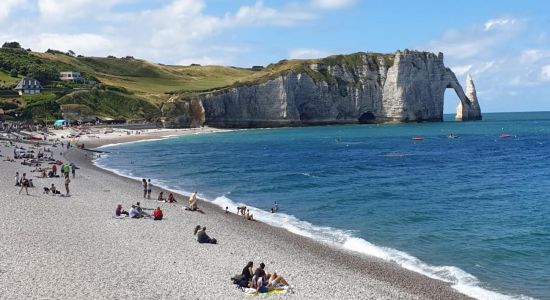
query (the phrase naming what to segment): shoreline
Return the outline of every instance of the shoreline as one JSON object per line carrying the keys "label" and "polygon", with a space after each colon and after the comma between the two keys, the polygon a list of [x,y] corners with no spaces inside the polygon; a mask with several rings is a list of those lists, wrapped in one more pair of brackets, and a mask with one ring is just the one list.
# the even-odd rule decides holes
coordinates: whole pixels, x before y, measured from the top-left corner
{"label": "shoreline", "polygon": [[[183,211],[180,204],[161,203],[141,198],[141,183],[97,167],[83,150],[74,148],[63,154],[64,158],[76,163],[80,168],[72,184],[73,196],[65,199],[36,196],[50,200],[40,205],[38,214],[53,215],[57,212],[69,210],[67,221],[54,218],[41,219],[40,227],[31,218],[29,227],[8,221],[3,226],[0,250],[17,263],[0,261],[0,276],[7,278],[6,293],[14,298],[39,297],[68,298],[78,296],[82,298],[146,298],[156,295],[163,298],[243,298],[248,297],[231,284],[229,277],[240,272],[245,263],[251,259],[256,265],[262,261],[266,263],[268,271],[276,271],[285,277],[293,287],[294,293],[287,295],[295,298],[354,299],[472,299],[451,288],[450,284],[405,269],[396,264],[316,241],[264,223],[247,221],[233,213],[227,214],[215,204],[205,201],[198,201],[205,214]],[[161,206],[167,219],[160,222],[144,220],[115,220],[111,218],[116,203],[122,203],[125,208],[139,200],[145,208]],[[11,194],[1,198],[9,212],[24,220],[35,214],[37,208],[17,199],[25,197]],[[195,224],[207,225],[211,236],[218,239],[218,245],[198,245],[190,231]],[[10,190],[14,167],[21,168],[18,164],[2,162],[8,172],[2,172],[3,190]],[[134,284],[146,282],[157,287],[156,294],[143,294],[127,289]],[[32,266],[33,256],[18,254],[25,247],[31,248],[42,257],[40,266]],[[140,267],[149,270],[146,277],[131,267],[135,255],[141,263]],[[86,142],[86,148],[95,148],[118,141],[105,139],[97,142]],[[43,243],[42,238],[54,235],[59,245],[52,246],[51,242]],[[28,234],[22,240],[12,239],[21,229]],[[120,272],[111,272],[112,263],[121,266]],[[61,273],[52,271],[51,265],[62,266]],[[73,234],[56,234],[60,227],[65,231]],[[65,284],[65,289],[57,290],[55,284]],[[85,271],[86,267],[94,269],[95,276]],[[173,278],[179,283],[166,282],[165,278]],[[102,294],[98,297],[96,287],[102,287]],[[180,202],[188,197],[175,195]],[[9,268],[20,265],[29,267],[21,269]],[[153,192],[154,199],[160,190],[156,187]],[[75,235],[90,238],[74,240]],[[88,254],[75,256],[75,251],[80,254],[79,250]],[[78,176],[86,178],[84,186]],[[132,235],[140,242],[133,243]],[[88,226],[93,226],[94,231],[89,231]],[[26,291],[29,283],[33,288]],[[49,228],[46,235],[42,231]],[[84,208],[86,215],[81,215]]]}
{"label": "shoreline", "polygon": [[[265,223],[260,220],[254,220],[263,226],[261,230],[274,231],[272,230],[282,231],[282,235],[290,234],[292,240],[306,240],[315,246],[328,247],[324,250],[324,254],[332,257],[342,255],[344,256],[349,255],[353,256],[353,260],[365,258],[366,255],[370,259],[376,260],[380,265],[387,264],[391,266],[376,266],[381,268],[390,267],[396,267],[399,269],[442,283],[452,290],[450,291],[461,296],[468,296],[452,288],[450,283],[445,282],[438,279],[431,278],[423,274],[409,270],[394,263],[385,261],[379,258],[340,247],[342,245],[333,245],[291,232],[286,229]],[[185,136],[189,134],[177,134],[166,136],[144,136],[144,138],[139,138],[124,140],[116,140],[115,143],[106,143],[106,141],[94,144],[94,149],[103,149],[112,146],[122,144],[144,141],[158,140],[171,137]],[[91,167],[97,168],[99,170],[140,184],[140,181],[101,167],[96,164],[92,158],[88,160]],[[206,207],[219,213],[223,208],[216,204],[206,200],[198,199],[202,207]],[[160,190],[167,194],[171,192],[179,198],[185,198],[188,196],[161,186]],[[191,134],[203,134],[208,133],[233,131],[231,130],[214,130],[204,132],[200,131]],[[382,271],[374,277],[381,276],[382,281],[390,278],[385,276]],[[242,217],[234,214],[231,207],[230,215],[242,220]],[[334,255],[330,255],[331,250],[335,252]],[[408,288],[412,287],[408,285],[404,285]],[[344,259],[345,263],[350,260]],[[358,268],[360,264],[354,266]]]}

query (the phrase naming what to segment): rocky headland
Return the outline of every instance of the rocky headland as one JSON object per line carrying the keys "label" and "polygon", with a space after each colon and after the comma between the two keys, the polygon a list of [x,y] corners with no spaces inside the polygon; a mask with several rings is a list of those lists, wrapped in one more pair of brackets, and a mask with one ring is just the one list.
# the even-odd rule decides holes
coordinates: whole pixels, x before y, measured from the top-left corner
{"label": "rocky headland", "polygon": [[216,127],[245,128],[365,123],[442,121],[445,89],[452,88],[460,100],[457,110],[456,119],[462,121],[481,120],[481,113],[472,78],[468,76],[466,94],[452,70],[444,65],[443,54],[405,50],[389,54],[365,53],[331,56],[323,59],[284,61],[266,67],[265,75],[252,81],[242,83],[238,82],[230,86],[193,95],[174,95],[163,108],[163,124],[168,127],[183,127],[205,125]]}

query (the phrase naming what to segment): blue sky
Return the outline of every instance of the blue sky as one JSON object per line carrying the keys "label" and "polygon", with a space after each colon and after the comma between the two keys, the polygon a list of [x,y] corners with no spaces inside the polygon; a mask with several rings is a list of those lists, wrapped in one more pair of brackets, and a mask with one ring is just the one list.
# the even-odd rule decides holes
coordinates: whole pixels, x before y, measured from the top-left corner
{"label": "blue sky", "polygon": [[[398,49],[412,49],[445,52],[445,64],[452,68],[462,82],[468,72],[472,74],[478,90],[478,96],[483,112],[550,110],[550,2],[541,0],[444,1],[304,0],[285,1],[185,0],[0,0],[0,41],[18,40],[25,47],[39,52],[51,48],[65,51],[70,49],[85,56],[129,55],[164,64],[187,64],[194,63],[242,66],[263,65],[289,58],[308,58],[361,51],[392,52]],[[445,112],[453,112],[457,97],[450,92],[446,96]]]}

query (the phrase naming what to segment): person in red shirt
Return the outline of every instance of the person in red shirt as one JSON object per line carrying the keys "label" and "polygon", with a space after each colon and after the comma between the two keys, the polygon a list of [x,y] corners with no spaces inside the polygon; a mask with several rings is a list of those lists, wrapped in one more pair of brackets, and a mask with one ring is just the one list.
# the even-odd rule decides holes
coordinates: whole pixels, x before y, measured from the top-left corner
{"label": "person in red shirt", "polygon": [[153,212],[153,216],[154,220],[162,220],[163,216],[163,213],[161,209],[159,208],[161,207],[157,207],[157,209]]}

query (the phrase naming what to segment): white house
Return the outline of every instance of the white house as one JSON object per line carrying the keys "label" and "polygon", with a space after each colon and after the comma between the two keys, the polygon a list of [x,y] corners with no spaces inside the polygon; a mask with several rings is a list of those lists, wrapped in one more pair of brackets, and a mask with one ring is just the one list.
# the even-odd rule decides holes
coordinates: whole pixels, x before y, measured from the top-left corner
{"label": "white house", "polygon": [[68,71],[64,71],[66,72],[60,72],[60,80],[65,81],[78,81],[82,80],[82,78],[80,72]]}
{"label": "white house", "polygon": [[33,78],[28,77],[24,77],[17,85],[15,89],[17,91],[18,91],[19,95],[28,94],[38,94],[42,91],[42,87],[39,81]]}

